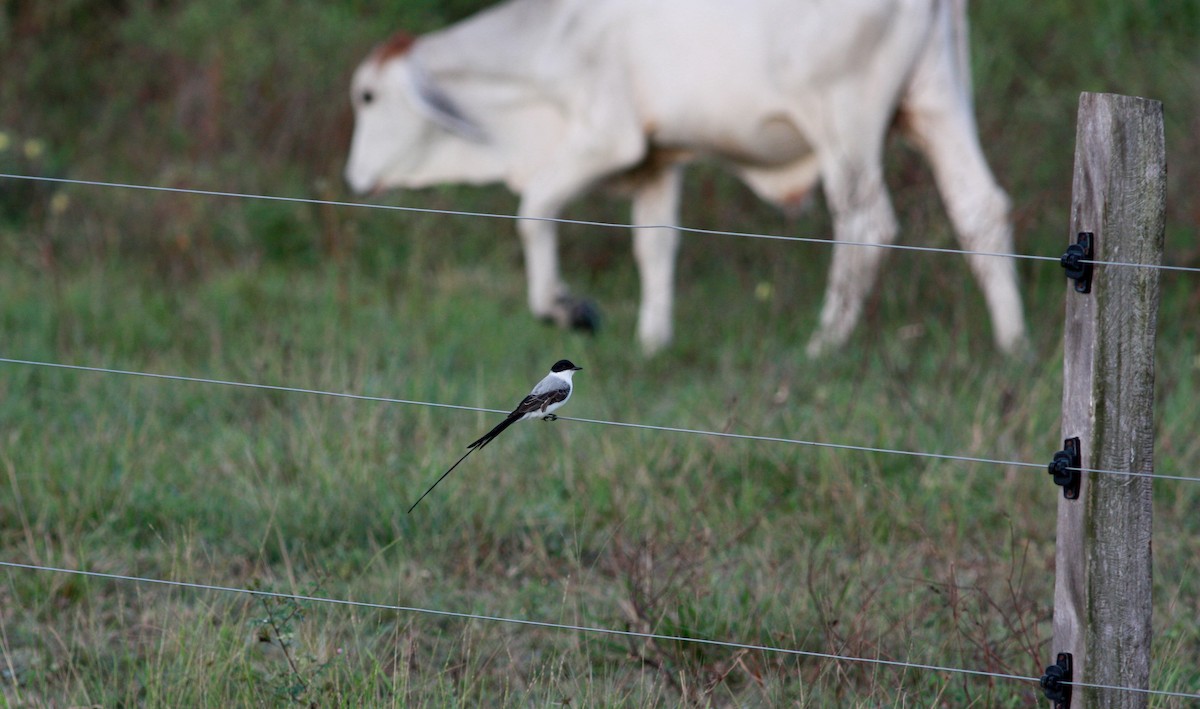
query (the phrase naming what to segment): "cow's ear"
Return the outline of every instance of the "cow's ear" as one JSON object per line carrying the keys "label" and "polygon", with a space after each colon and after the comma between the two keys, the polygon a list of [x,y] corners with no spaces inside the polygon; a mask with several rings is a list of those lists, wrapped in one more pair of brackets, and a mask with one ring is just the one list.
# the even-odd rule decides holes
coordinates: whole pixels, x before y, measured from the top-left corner
{"label": "cow's ear", "polygon": [[430,75],[414,62],[410,61],[408,66],[409,70],[410,84],[414,101],[419,110],[435,123],[454,134],[471,141],[481,143],[487,142],[487,135],[483,128],[465,115],[445,91],[436,84]]}

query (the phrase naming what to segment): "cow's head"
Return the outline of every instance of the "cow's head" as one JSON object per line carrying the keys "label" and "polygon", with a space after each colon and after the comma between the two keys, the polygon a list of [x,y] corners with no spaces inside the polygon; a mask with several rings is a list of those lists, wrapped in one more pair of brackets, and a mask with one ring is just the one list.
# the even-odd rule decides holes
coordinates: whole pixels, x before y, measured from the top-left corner
{"label": "cow's head", "polygon": [[351,100],[355,115],[355,127],[345,174],[346,181],[355,192],[366,193],[389,187],[420,187],[419,168],[438,147],[439,141],[449,140],[481,143],[487,140],[483,129],[465,115],[448,95],[438,87],[409,53],[414,39],[407,35],[397,35],[374,50],[355,71],[352,82]]}

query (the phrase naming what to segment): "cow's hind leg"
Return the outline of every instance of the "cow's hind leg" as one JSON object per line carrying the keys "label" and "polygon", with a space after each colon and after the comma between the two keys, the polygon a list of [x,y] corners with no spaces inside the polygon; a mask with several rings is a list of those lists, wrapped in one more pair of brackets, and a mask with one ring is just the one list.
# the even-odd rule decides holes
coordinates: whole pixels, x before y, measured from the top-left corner
{"label": "cow's hind leg", "polygon": [[[1008,254],[1013,250],[1008,197],[996,183],[983,155],[973,114],[967,56],[965,7],[960,3],[943,4],[934,35],[937,41],[930,41],[900,101],[900,127],[930,162],[939,190],[962,247],[968,251]],[[995,342],[1001,350],[1011,354],[1024,348],[1025,324],[1013,258],[968,254],[967,261],[984,294],[992,323]]]}
{"label": "cow's hind leg", "polygon": [[[679,242],[679,232],[673,228],[677,222],[681,188],[682,166],[674,165],[662,169],[646,182],[638,185],[633,196],[632,214],[635,227],[633,236],[635,256],[642,288],[637,328],[638,338],[645,354],[653,354],[669,343],[672,337],[672,319],[675,263]],[[660,225],[664,228],[645,228],[639,225]]]}
{"label": "cow's hind leg", "polygon": [[860,318],[864,303],[874,285],[885,250],[879,246],[893,243],[897,230],[897,223],[883,180],[878,151],[865,151],[869,154],[861,159],[849,158],[844,151],[832,151],[821,157],[824,192],[833,215],[835,240],[831,268],[818,328],[807,344],[807,355],[816,357],[844,344]]}
{"label": "cow's hind leg", "polygon": [[[968,107],[963,101],[958,107],[942,106],[922,108],[911,105],[905,107],[903,126],[906,132],[931,163],[937,184],[961,245],[966,251],[1007,254],[1013,251],[1008,198],[995,182],[982,153]],[[1011,354],[1022,350],[1026,340],[1025,323],[1013,258],[974,254],[965,257],[984,295],[992,323],[994,339],[1000,351]]]}

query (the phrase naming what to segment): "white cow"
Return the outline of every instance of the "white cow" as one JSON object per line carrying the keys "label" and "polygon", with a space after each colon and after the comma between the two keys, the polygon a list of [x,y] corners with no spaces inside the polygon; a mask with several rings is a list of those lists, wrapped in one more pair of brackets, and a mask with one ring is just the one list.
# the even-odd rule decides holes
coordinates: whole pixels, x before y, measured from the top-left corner
{"label": "white cow", "polygon": [[[761,197],[782,207],[800,204],[820,180],[834,217],[836,245],[818,329],[807,345],[811,357],[845,343],[877,276],[884,249],[855,244],[890,244],[898,227],[883,180],[882,154],[888,126],[898,125],[928,159],[959,239],[965,250],[1006,254],[1012,246],[1007,197],[994,180],[977,141],[967,60],[963,0],[510,0],[449,27],[417,38],[400,35],[375,49],[354,73],[351,97],[357,119],[345,177],[356,192],[453,182],[503,182],[520,195],[520,217],[556,217],[569,201],[598,184],[629,177],[634,224],[675,226],[678,218],[682,166],[694,157],[712,156],[727,165]],[[679,238],[674,228],[634,228],[634,250],[642,286],[637,335],[646,352],[658,350],[671,340],[674,267]],[[560,278],[555,223],[524,218],[518,222],[527,269],[529,306],[535,315],[560,321],[566,290]],[[1026,329],[1011,258],[966,256],[988,302],[997,347],[1011,353],[1023,344]]]}

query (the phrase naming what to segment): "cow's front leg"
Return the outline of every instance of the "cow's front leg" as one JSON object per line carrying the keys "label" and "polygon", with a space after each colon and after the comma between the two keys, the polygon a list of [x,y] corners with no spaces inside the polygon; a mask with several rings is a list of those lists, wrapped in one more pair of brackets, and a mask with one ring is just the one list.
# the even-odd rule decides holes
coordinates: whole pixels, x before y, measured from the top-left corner
{"label": "cow's front leg", "polygon": [[572,173],[560,170],[547,172],[527,188],[520,203],[518,229],[522,242],[527,277],[529,306],[535,316],[563,327],[593,332],[599,328],[599,311],[595,304],[589,300],[573,296],[561,278],[558,251],[557,224],[552,220],[558,216],[569,200],[585,190],[596,179],[586,172]]}
{"label": "cow's front leg", "polygon": [[560,277],[556,223],[540,219],[522,219],[518,226],[522,242],[527,277],[529,306],[535,317],[555,324],[560,327],[595,332],[599,326],[599,310],[592,301],[572,295]]}
{"label": "cow's front leg", "polygon": [[560,277],[556,224],[552,222],[527,219],[523,219],[517,224],[522,243],[528,287],[528,300],[530,309],[536,317],[547,320],[559,320],[555,310],[557,303],[566,295],[567,290]]}
{"label": "cow's front leg", "polygon": [[[674,272],[679,242],[679,232],[673,228],[677,223],[681,185],[681,166],[671,166],[662,170],[648,182],[638,187],[633,196],[634,250],[642,290],[637,327],[638,338],[645,354],[654,354],[670,342],[672,335]],[[649,224],[656,228],[645,228]]]}
{"label": "cow's front leg", "polygon": [[825,172],[825,190],[834,218],[836,244],[834,248],[829,280],[818,328],[807,345],[807,355],[815,357],[844,345],[860,317],[864,303],[875,283],[885,249],[874,246],[893,243],[897,229],[897,223],[883,182],[879,162],[865,165],[838,164]]}
{"label": "cow's front leg", "polygon": [[[597,121],[594,125],[584,122],[579,123],[553,161],[533,178],[522,193],[519,228],[525,255],[531,309],[536,316],[579,329],[595,330],[599,322],[596,307],[588,301],[572,297],[560,278],[558,257],[556,223],[546,220],[558,217],[569,202],[603,179],[638,161],[645,150],[643,136],[636,129],[637,123],[619,120],[601,112],[591,117]],[[632,130],[615,130],[621,124]]]}

